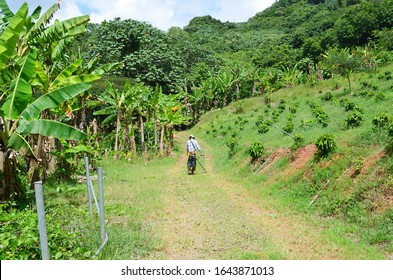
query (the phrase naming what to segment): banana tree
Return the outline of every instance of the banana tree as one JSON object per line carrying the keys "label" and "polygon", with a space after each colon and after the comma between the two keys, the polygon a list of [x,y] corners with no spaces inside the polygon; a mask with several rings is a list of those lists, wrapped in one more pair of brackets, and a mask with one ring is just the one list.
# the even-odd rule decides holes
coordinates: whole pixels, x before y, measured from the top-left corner
{"label": "banana tree", "polygon": [[131,92],[133,101],[134,101],[135,110],[139,122],[140,130],[141,149],[143,154],[147,153],[147,147],[145,137],[145,126],[144,119],[145,119],[147,114],[146,114],[145,110],[148,108],[149,104],[149,99],[152,94],[152,89],[148,86],[147,86],[142,83],[140,83],[132,87],[132,91]]}
{"label": "banana tree", "polygon": [[233,101],[233,97],[234,91],[233,92],[234,79],[233,74],[225,69],[222,69],[214,78],[214,82],[216,90],[217,96],[221,103],[221,106],[224,107],[226,106]]}
{"label": "banana tree", "polygon": [[119,143],[119,135],[121,127],[121,123],[123,118],[123,114],[125,110],[125,101],[128,94],[129,96],[129,82],[127,82],[125,86],[125,90],[121,92],[110,82],[106,81],[106,88],[103,94],[99,98],[102,104],[106,105],[106,108],[94,112],[94,115],[105,115],[107,116],[102,123],[104,125],[116,120],[115,144],[114,145],[115,158],[117,158],[117,154]]}
{"label": "banana tree", "polygon": [[164,150],[165,135],[168,135],[170,138],[166,140],[169,144],[166,149],[166,153],[168,154],[170,150],[174,147],[174,132],[175,126],[183,125],[184,124],[188,124],[189,118],[184,116],[181,109],[183,107],[179,101],[182,95],[164,95],[163,105],[163,109],[159,117],[162,126],[160,144],[160,150],[162,154]]}
{"label": "banana tree", "polygon": [[31,135],[38,135],[39,140],[36,146],[40,148],[40,139],[45,136],[76,140],[86,138],[84,133],[64,123],[45,118],[50,109],[55,108],[90,88],[92,82],[100,77],[100,75],[74,75],[78,65],[74,63],[64,68],[65,59],[60,63],[60,57],[56,51],[66,44],[66,39],[83,32],[83,23],[87,19],[73,19],[62,22],[57,22],[52,26],[46,27],[54,12],[58,9],[60,1],[51,7],[43,16],[39,18],[40,7],[36,9],[32,16],[28,16],[28,8],[26,3],[21,6],[17,13],[13,14],[4,0],[0,0],[0,8],[3,16],[2,20],[7,23],[6,27],[0,35],[0,72],[1,76],[0,119],[2,125],[0,131],[0,148],[4,156],[3,176],[2,180],[1,199],[8,199],[15,193],[18,197],[23,193],[16,179],[16,154],[21,153],[39,162],[39,148],[35,152],[28,140]]}
{"label": "banana tree", "polygon": [[[32,78],[35,72],[40,74],[40,68],[36,66],[36,53],[30,52],[21,61],[20,70],[17,76],[13,79],[9,88],[5,93],[6,98],[1,107],[1,116],[3,123],[3,128],[0,133],[3,151],[6,155],[4,163],[5,167],[3,173],[11,172],[11,166],[15,166],[16,152],[22,152],[27,156],[31,157],[38,161],[39,157],[29,143],[27,139],[29,135],[35,134],[43,136],[74,140],[81,140],[85,138],[84,133],[64,123],[54,120],[48,119],[44,119],[42,113],[46,110],[57,107],[66,101],[71,99],[89,89],[92,81],[99,78],[99,75],[86,77],[72,76],[57,84],[58,78],[48,87],[48,92],[33,100],[31,76]],[[12,174],[3,174],[5,184],[16,181],[11,178]],[[14,186],[7,189],[9,195],[14,191],[18,192],[18,188]],[[15,162],[8,162],[10,160]]]}
{"label": "banana tree", "polygon": [[156,86],[154,92],[153,91],[151,97],[149,100],[149,104],[153,112],[154,130],[154,144],[157,148],[159,139],[158,134],[158,114],[163,104],[163,94],[162,87],[157,85]]}

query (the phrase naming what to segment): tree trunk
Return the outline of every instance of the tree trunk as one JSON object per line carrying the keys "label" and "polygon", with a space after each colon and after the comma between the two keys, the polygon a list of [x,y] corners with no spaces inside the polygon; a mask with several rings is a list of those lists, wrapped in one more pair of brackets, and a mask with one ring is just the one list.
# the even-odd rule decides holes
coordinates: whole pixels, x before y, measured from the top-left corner
{"label": "tree trunk", "polygon": [[129,126],[128,122],[127,117],[125,117],[125,121],[123,131],[122,137],[122,141],[120,145],[120,149],[121,151],[125,151],[126,147],[126,144],[128,139],[127,139],[129,132]]}
{"label": "tree trunk", "polygon": [[155,109],[154,114],[154,138],[155,148],[157,152],[158,144],[158,124],[157,113]]}
{"label": "tree trunk", "polygon": [[173,130],[173,126],[174,125],[170,124],[166,127],[168,128],[169,136],[169,143],[167,151],[167,155],[169,155],[170,154],[172,149],[174,146],[174,139]]}
{"label": "tree trunk", "polygon": [[[56,169],[56,156],[54,154],[50,154],[52,155],[49,155],[48,168],[49,171],[52,171]],[[56,142],[55,138],[51,137],[49,139],[48,137],[50,151],[55,151],[56,147]]]}
{"label": "tree trunk", "polygon": [[349,92],[351,95],[352,91],[350,78],[349,74],[347,77],[349,88]]}
{"label": "tree trunk", "polygon": [[240,85],[239,81],[236,81],[235,84],[235,100],[237,101],[239,98],[240,89]]}
{"label": "tree trunk", "polygon": [[255,80],[253,81],[252,92],[252,96],[253,98],[256,94],[257,90],[256,88],[258,87],[256,85],[257,81]]}
{"label": "tree trunk", "polygon": [[140,129],[141,141],[141,145],[142,153],[146,153],[147,152],[146,150],[146,146],[144,132],[144,125],[143,118],[141,114],[139,114]]}
{"label": "tree trunk", "polygon": [[164,155],[165,151],[164,150],[164,140],[165,136],[166,128],[164,124],[162,124],[161,130],[160,145],[160,154],[163,155]]}
{"label": "tree trunk", "polygon": [[5,153],[0,151],[0,157],[2,162],[2,166],[0,166],[2,175],[0,190],[0,202],[12,200],[18,200],[22,196],[22,192],[20,188],[17,180],[16,161],[16,155],[13,150],[7,150]]}
{"label": "tree trunk", "polygon": [[[34,160],[32,163],[32,168],[31,166],[32,172],[32,174],[30,184],[31,189],[35,188],[34,187],[34,182],[39,181],[40,181],[40,162],[38,162]],[[44,142],[44,136],[40,135],[38,135],[38,139],[37,144],[35,151],[35,154],[37,159],[41,159],[42,155],[42,151]]]}
{"label": "tree trunk", "polygon": [[129,133],[131,133],[131,135],[129,139],[129,143],[130,149],[134,154],[135,155],[137,150],[135,140],[135,134],[133,121],[132,116],[131,114],[130,118],[129,129]]}
{"label": "tree trunk", "polygon": [[114,150],[115,154],[114,159],[117,159],[118,144],[118,140],[119,134],[121,123],[120,121],[121,117],[121,110],[118,110],[117,115],[116,127],[115,142]]}
{"label": "tree trunk", "polygon": [[81,99],[82,107],[81,114],[81,118],[79,126],[79,129],[82,131],[84,131],[87,126],[87,117],[86,110],[87,112],[86,98],[82,96]]}
{"label": "tree trunk", "polygon": [[94,118],[91,125],[92,125],[92,129],[95,140],[95,144],[98,146],[99,145],[98,138],[98,127],[96,118]]}

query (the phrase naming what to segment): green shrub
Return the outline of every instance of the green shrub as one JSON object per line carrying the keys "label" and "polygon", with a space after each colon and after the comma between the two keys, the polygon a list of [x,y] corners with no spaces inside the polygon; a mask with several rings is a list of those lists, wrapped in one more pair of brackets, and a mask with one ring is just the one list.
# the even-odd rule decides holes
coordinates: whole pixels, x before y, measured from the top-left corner
{"label": "green shrub", "polygon": [[229,156],[233,156],[235,153],[235,151],[239,144],[237,139],[233,138],[231,139],[230,140],[226,142],[226,145],[229,149]]}
{"label": "green shrub", "polygon": [[290,133],[293,131],[294,127],[294,125],[292,121],[288,121],[284,127],[282,128],[285,132]]}
{"label": "green shrub", "polygon": [[249,154],[252,158],[252,160],[255,160],[259,158],[263,155],[264,151],[264,147],[262,143],[259,142],[255,142],[249,147],[248,152]]}
{"label": "green shrub", "polygon": [[307,120],[303,119],[302,121],[301,119],[301,125],[300,123],[299,127],[305,129],[303,130],[307,130],[311,128],[312,124],[315,121],[311,120]]}
{"label": "green shrub", "polygon": [[317,120],[322,126],[323,127],[327,127],[328,125],[329,117],[324,111],[316,102],[312,101],[308,101],[307,104],[311,107],[311,111],[314,116]]}
{"label": "green shrub", "polygon": [[340,105],[344,107],[345,111],[350,111],[355,109],[356,105],[356,103],[355,102],[348,100],[350,99],[345,98],[340,101]]}
{"label": "green shrub", "polygon": [[294,141],[291,147],[291,150],[294,151],[303,146],[305,141],[304,137],[299,135],[295,135],[293,138],[293,142]]}
{"label": "green shrub", "polygon": [[244,110],[243,105],[244,101],[242,101],[244,100],[240,101],[237,103],[236,104],[235,114],[239,114],[244,113]]}
{"label": "green shrub", "polygon": [[262,123],[263,123],[265,118],[263,117],[265,116],[261,115],[259,116],[258,117],[256,123],[255,121],[256,126],[258,126]]}
{"label": "green shrub", "polygon": [[373,118],[372,123],[375,127],[375,128],[379,130],[386,127],[390,122],[391,118],[387,113],[383,112],[384,113],[379,113]]}
{"label": "green shrub", "polygon": [[364,116],[361,112],[357,111],[355,111],[350,114],[349,114],[345,120],[345,122],[346,126],[350,128],[353,127],[357,127],[361,126],[364,120]]}
{"label": "green shrub", "polygon": [[385,93],[383,92],[378,92],[377,94],[376,92],[375,99],[377,101],[383,101],[387,99],[387,97]]}
{"label": "green shrub", "polygon": [[337,143],[333,135],[329,134],[325,134],[318,138],[315,144],[318,150],[318,152],[319,156],[324,157],[326,157],[334,153],[337,149]]}
{"label": "green shrub", "polygon": [[268,132],[270,128],[268,124],[266,122],[262,122],[264,123],[259,124],[257,128],[258,129],[258,133],[263,134]]}
{"label": "green shrub", "polygon": [[389,125],[388,129],[388,133],[390,137],[393,137],[393,123],[392,121]]}
{"label": "green shrub", "polygon": [[[98,227],[92,226],[90,219],[86,219],[86,212],[69,205],[65,206],[56,206],[56,208],[46,208],[46,223],[49,247],[50,258],[63,260],[68,259],[88,259],[92,257],[92,253],[90,246],[84,242],[96,242],[94,246],[99,246],[98,231]],[[35,209],[13,210],[6,211],[0,206],[0,242],[1,246],[0,255],[0,259],[5,260],[36,260],[41,259],[40,241],[39,238],[37,213]],[[90,232],[94,230],[97,232]]]}
{"label": "green shrub", "polygon": [[298,109],[298,104],[295,104],[291,105],[288,109],[291,114],[296,114],[296,113]]}
{"label": "green shrub", "polygon": [[321,100],[328,101],[332,101],[334,98],[333,94],[330,92],[326,92],[321,98]]}

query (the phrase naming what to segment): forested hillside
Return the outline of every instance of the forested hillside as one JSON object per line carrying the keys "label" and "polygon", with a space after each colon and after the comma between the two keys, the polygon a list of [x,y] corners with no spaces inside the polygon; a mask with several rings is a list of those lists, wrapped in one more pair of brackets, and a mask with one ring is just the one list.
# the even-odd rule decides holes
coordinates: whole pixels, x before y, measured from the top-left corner
{"label": "forested hillside", "polygon": [[[194,125],[202,113],[215,108],[225,106],[233,101],[252,96],[264,94],[268,95],[280,88],[303,83],[312,83],[332,77],[334,70],[332,64],[349,63],[354,65],[344,65],[352,72],[366,69],[371,70],[376,67],[390,62],[392,46],[391,41],[393,21],[393,6],[391,0],[383,1],[278,1],[270,8],[257,14],[244,23],[222,22],[209,16],[195,17],[185,28],[173,27],[167,32],[163,32],[148,24],[128,19],[117,19],[106,21],[99,25],[89,25],[87,33],[78,39],[78,43],[74,47],[75,53],[80,52],[84,58],[89,59],[98,56],[101,63],[118,62],[124,64],[108,80],[113,82],[118,89],[124,88],[125,80],[130,80],[131,84],[142,83],[152,89],[158,86],[162,89],[164,96],[172,95],[180,104],[171,104],[171,108],[182,108],[182,114],[188,121],[180,120],[173,124]],[[95,86],[97,95],[106,88],[102,81]],[[327,63],[325,58],[346,60],[345,55],[352,62],[338,61]],[[157,144],[158,140],[150,138],[144,142]],[[151,118],[145,115],[144,119]],[[152,135],[160,132],[156,131]]]}
{"label": "forested hillside", "polygon": [[[291,146],[280,138],[282,133],[289,135],[293,150],[319,142],[322,159],[334,155],[337,146],[358,145],[362,153],[375,146],[392,148],[393,118],[391,113],[393,46],[393,0],[280,0],[264,11],[258,11],[245,23],[222,22],[207,15],[193,18],[186,27],[173,27],[164,32],[145,22],[117,18],[93,25],[86,16],[55,22],[49,21],[60,7],[58,2],[46,11],[23,4],[15,14],[10,10],[5,0],[0,0],[1,21],[0,30],[0,197],[2,214],[18,209],[31,209],[33,182],[40,180],[52,186],[74,180],[83,170],[83,156],[89,156],[94,164],[104,157],[131,162],[166,157],[176,150],[175,132],[198,128],[208,140],[215,140],[229,149],[229,159],[221,157],[223,167],[247,163],[242,172],[267,160],[265,148],[256,141],[275,126],[280,135],[273,135],[273,141],[265,140],[270,149]],[[354,213],[344,208],[354,202],[352,198],[337,200],[333,191],[331,197],[341,210],[322,208],[329,215],[341,214],[346,218]],[[215,110],[247,115],[226,116],[232,121],[225,126],[207,118]],[[327,176],[323,175],[318,179],[313,176],[307,177],[315,184],[300,195],[304,201]],[[385,231],[392,225],[388,211],[381,219],[383,223],[380,232]],[[0,231],[9,246],[21,246],[12,236]],[[392,240],[384,232],[384,250],[388,250]],[[356,163],[353,149],[344,164]],[[36,259],[38,252],[31,253],[27,247],[24,257]],[[244,127],[251,138],[241,140],[240,134]],[[329,118],[330,114],[338,115],[348,113],[345,119]],[[384,162],[382,174],[388,174],[390,163]],[[374,211],[367,208],[369,218],[365,224],[370,225]],[[2,223],[12,227],[10,215]],[[227,120],[217,113],[216,118],[224,124]],[[313,139],[327,128],[324,138]],[[293,185],[305,183],[295,176]],[[323,168],[315,163],[318,177]],[[380,142],[371,140],[374,131]],[[238,149],[248,150],[241,157]],[[340,141],[332,133],[348,140]],[[355,197],[355,201],[364,201],[363,197]],[[362,141],[355,140],[367,135]],[[13,258],[10,254],[2,257]]]}

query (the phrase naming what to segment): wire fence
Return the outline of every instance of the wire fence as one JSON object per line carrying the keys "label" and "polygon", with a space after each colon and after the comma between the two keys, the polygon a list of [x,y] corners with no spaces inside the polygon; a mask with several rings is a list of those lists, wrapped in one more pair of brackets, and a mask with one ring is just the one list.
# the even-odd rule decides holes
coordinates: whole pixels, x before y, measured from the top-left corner
{"label": "wire fence", "polygon": [[[97,250],[93,257],[94,259],[98,257],[108,240],[108,236],[105,228],[104,203],[103,173],[101,167],[98,167],[97,171],[98,173],[98,182],[99,202],[97,199],[90,175],[90,169],[88,157],[85,157],[86,183],[87,189],[88,203],[88,207],[90,215],[93,216],[93,199],[96,206],[98,216],[99,214],[100,226],[101,246]],[[50,260],[50,253],[48,247],[48,241],[46,225],[45,211],[42,180],[34,183],[35,189],[37,209],[39,231],[41,251],[42,255],[42,260]]]}

